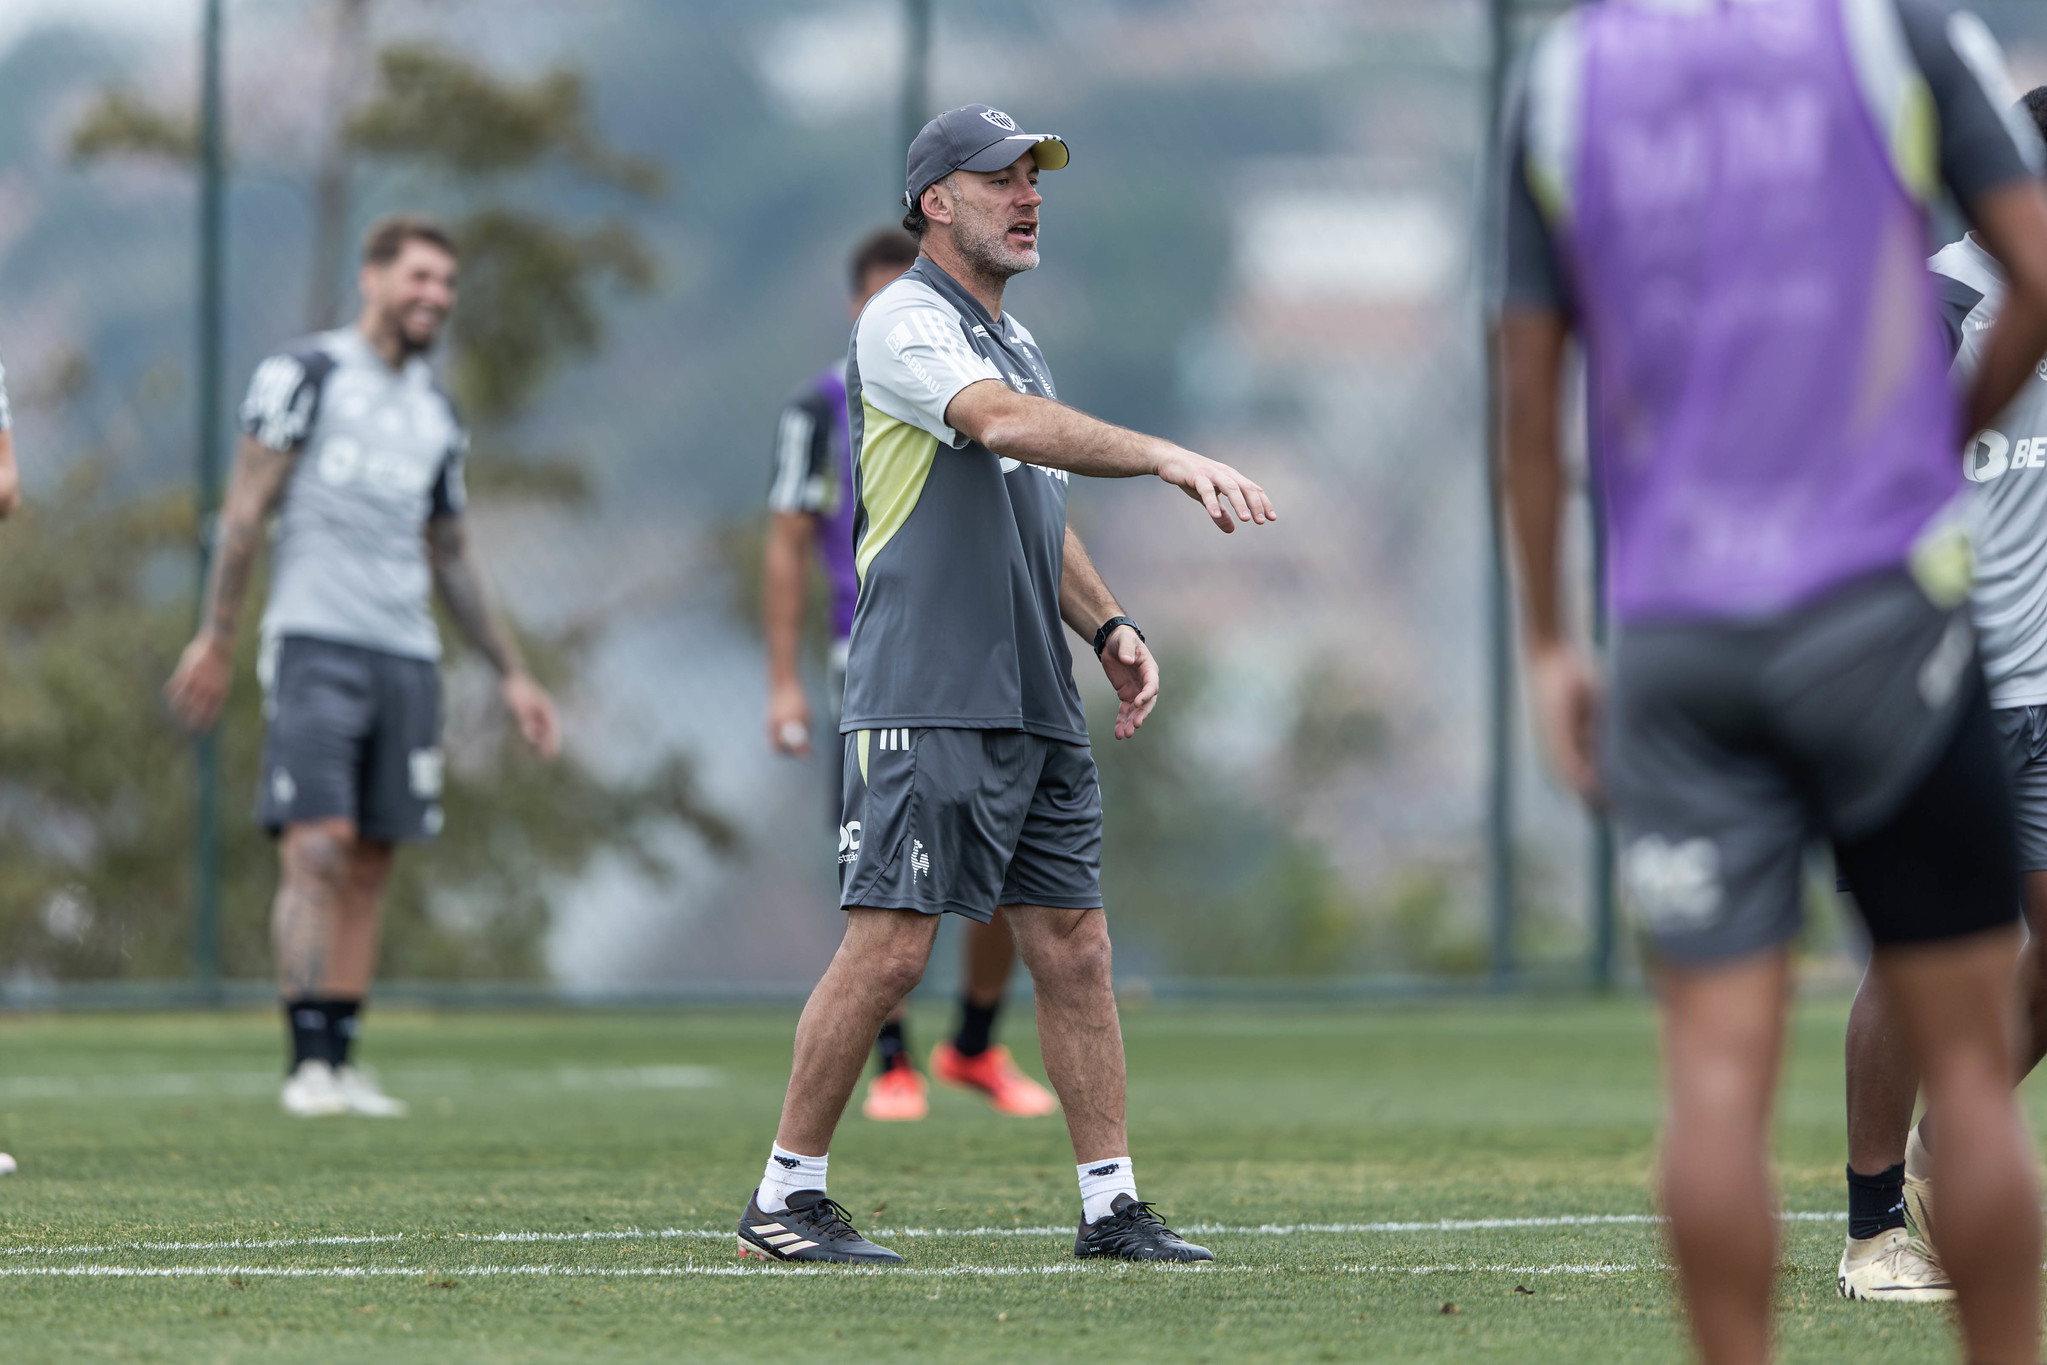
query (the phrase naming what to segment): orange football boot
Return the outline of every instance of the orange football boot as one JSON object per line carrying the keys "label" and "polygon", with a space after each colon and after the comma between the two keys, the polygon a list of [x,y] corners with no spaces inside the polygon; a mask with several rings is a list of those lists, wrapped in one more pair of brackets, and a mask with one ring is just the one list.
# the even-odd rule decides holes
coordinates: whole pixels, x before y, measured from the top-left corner
{"label": "orange football boot", "polygon": [[1006,1046],[993,1045],[977,1057],[962,1056],[950,1041],[940,1043],[931,1054],[931,1071],[940,1081],[959,1088],[985,1093],[996,1112],[1014,1116],[1033,1117],[1055,1113],[1059,1105],[1052,1093],[1020,1071]]}
{"label": "orange football boot", "polygon": [[893,1066],[872,1078],[862,1105],[862,1114],[870,1120],[889,1122],[922,1120],[928,1116],[927,1082],[904,1057],[901,1064]]}

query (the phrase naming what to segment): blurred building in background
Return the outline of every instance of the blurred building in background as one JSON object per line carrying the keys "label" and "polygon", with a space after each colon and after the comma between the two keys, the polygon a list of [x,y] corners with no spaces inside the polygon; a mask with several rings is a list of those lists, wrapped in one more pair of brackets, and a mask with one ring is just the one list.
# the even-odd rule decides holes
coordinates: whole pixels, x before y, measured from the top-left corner
{"label": "blurred building in background", "polygon": [[[780,402],[845,345],[843,260],[853,241],[899,215],[904,15],[892,0],[230,0],[227,35],[231,386],[278,341],[352,314],[352,240],[376,212],[420,207],[473,225],[541,224],[487,261],[543,262],[568,291],[507,304],[516,270],[472,270],[464,311],[502,323],[451,361],[489,408],[473,462],[479,542],[512,610],[568,689],[575,777],[564,784],[500,751],[487,678],[459,655],[449,670],[454,765],[469,778],[446,845],[408,856],[409,897],[388,951],[390,976],[545,979],[590,992],[810,982],[839,933],[826,803],[815,768],[773,758],[762,737],[755,570],[768,449]],[[1126,976],[1470,975],[1484,967],[1485,568],[1479,221],[1490,65],[1486,0],[935,0],[931,108],[983,99],[1070,140],[1074,163],[1045,182],[1044,267],[1008,295],[1043,343],[1068,402],[1238,463],[1275,492],[1282,522],[1226,538],[1159,484],[1075,486],[1074,519],[1168,668],[1162,708],[1136,741],[1099,743],[1108,801],[1108,890]],[[154,696],[188,621],[195,239],[189,141],[198,56],[198,0],[12,0],[0,14],[0,327],[35,511],[0,544],[0,972],[19,988],[46,979],[165,976],[181,969],[186,759]],[[1589,849],[1586,828],[1522,742],[1518,757],[1520,957],[1533,970],[1583,959]],[[228,972],[260,977],[269,864],[245,818],[254,772],[253,679],[244,677],[240,728],[228,732]],[[2030,4],[1981,4],[2025,75],[2047,73],[2047,21]],[[496,101],[492,137],[441,116],[468,81]],[[1113,703],[1084,657],[1081,684],[1098,717]]]}

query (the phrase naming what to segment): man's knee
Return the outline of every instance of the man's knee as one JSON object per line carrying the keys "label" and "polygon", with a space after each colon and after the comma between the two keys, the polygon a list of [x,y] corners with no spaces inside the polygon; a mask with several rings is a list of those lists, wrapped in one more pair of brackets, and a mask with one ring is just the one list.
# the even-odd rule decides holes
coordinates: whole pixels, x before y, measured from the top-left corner
{"label": "man's knee", "polygon": [[861,975],[900,999],[921,983],[936,931],[935,918],[908,911],[856,909],[849,911],[849,921],[841,952],[857,962]]}
{"label": "man's knee", "polygon": [[1112,951],[1104,914],[1100,909],[1079,911],[1041,909],[1020,913],[1015,923],[1031,926],[1018,937],[1035,981],[1043,985],[1074,988],[1106,987],[1112,980]]}
{"label": "man's knee", "polygon": [[352,881],[358,842],[352,829],[335,824],[319,823],[288,826],[285,834],[282,859],[284,876],[291,881],[316,885],[322,890],[339,892]]}

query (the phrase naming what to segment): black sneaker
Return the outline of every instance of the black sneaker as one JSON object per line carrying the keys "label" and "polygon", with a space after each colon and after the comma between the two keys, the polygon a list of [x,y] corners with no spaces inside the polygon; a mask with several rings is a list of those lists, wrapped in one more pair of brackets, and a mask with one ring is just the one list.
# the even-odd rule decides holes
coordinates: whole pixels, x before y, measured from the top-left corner
{"label": "black sneaker", "polygon": [[1120,1193],[1114,1200],[1110,1213],[1093,1223],[1079,1225],[1074,1252],[1077,1258],[1108,1257],[1134,1261],[1198,1262],[1215,1260],[1212,1251],[1179,1238],[1155,1213],[1153,1205]]}
{"label": "black sneaker", "polygon": [[900,1265],[904,1259],[894,1252],[867,1241],[852,1227],[848,1211],[820,1191],[801,1191],[790,1194],[788,1211],[771,1215],[760,1211],[757,1190],[738,1225],[737,1236],[740,1253],[779,1261]]}

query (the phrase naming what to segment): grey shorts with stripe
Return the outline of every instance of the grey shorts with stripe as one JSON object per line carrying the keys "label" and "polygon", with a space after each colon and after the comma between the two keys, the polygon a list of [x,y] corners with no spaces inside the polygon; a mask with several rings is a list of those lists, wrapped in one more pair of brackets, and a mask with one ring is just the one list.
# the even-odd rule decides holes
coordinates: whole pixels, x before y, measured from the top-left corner
{"label": "grey shorts with stripe", "polygon": [[1000,905],[1030,904],[1056,908],[1099,908],[1102,811],[1096,768],[1089,748],[1013,730],[899,729],[857,731],[844,736],[843,813],[838,843],[843,906],[957,913],[985,924]]}
{"label": "grey shorts with stripe", "polygon": [[289,825],[339,818],[352,821],[362,838],[385,842],[419,841],[433,837],[442,828],[442,754],[439,746],[440,696],[438,669],[433,661],[301,636],[282,637],[263,667],[268,721],[258,806],[259,821],[274,835]]}
{"label": "grey shorts with stripe", "polygon": [[1818,839],[1857,839],[1885,823],[1940,758],[1980,674],[1967,613],[1936,607],[1904,573],[1871,578],[1769,622],[1631,627],[1618,635],[1603,739],[1604,775],[1617,829],[1622,886],[1659,959],[1681,964],[1713,962],[1784,943],[1795,937],[1802,923],[1804,853]]}

